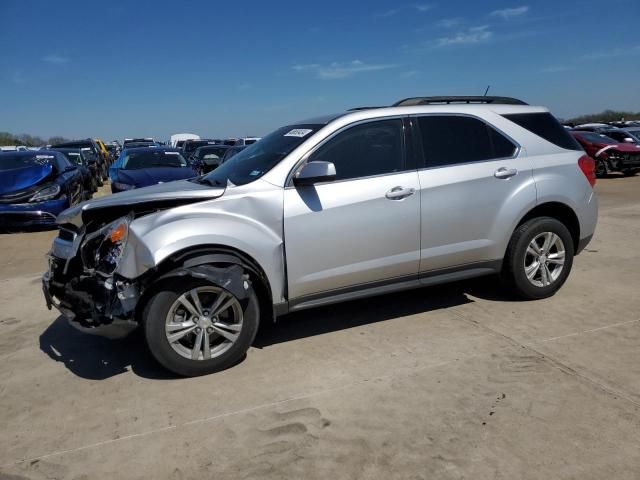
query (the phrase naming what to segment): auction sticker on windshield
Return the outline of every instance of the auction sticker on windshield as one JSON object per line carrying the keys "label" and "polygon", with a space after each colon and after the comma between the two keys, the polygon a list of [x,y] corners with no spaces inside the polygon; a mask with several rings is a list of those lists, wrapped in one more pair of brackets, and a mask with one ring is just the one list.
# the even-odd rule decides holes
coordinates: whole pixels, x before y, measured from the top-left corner
{"label": "auction sticker on windshield", "polygon": [[292,129],[292,130],[285,134],[284,136],[297,137],[303,137],[313,131],[310,129]]}

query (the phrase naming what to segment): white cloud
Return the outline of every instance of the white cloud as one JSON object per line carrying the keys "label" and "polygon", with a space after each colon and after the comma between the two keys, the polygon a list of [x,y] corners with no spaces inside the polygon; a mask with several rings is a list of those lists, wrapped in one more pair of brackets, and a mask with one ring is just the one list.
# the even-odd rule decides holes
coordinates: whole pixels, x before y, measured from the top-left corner
{"label": "white cloud", "polygon": [[464,23],[464,19],[460,17],[455,17],[453,18],[446,18],[441,20],[436,23],[436,26],[443,28],[449,29],[452,28],[459,26],[463,23]]}
{"label": "white cloud", "polygon": [[590,54],[586,54],[580,57],[583,60],[597,60],[625,56],[635,55],[640,54],[640,44],[634,46],[621,48],[623,47],[616,48],[606,51],[598,51]]}
{"label": "white cloud", "polygon": [[434,6],[431,4],[418,4],[413,7],[418,11],[423,13],[428,11],[432,9]]}
{"label": "white cloud", "polygon": [[394,64],[368,64],[358,60],[343,63],[335,62],[327,65],[315,64],[311,64],[293,65],[293,70],[300,72],[311,72],[315,74],[317,78],[324,79],[340,79],[352,77],[357,74],[384,70],[398,67]]}
{"label": "white cloud", "polygon": [[68,63],[71,60],[67,57],[66,57],[56,54],[51,54],[42,58],[42,62],[43,61],[47,63],[59,65]]}
{"label": "white cloud", "polygon": [[434,45],[437,47],[443,47],[459,45],[468,45],[482,43],[486,42],[493,36],[493,32],[489,30],[489,25],[482,25],[484,26],[473,27],[461,32],[456,33],[456,34],[436,39]]}
{"label": "white cloud", "polygon": [[419,72],[416,70],[410,70],[408,71],[402,72],[400,75],[401,78],[411,78],[416,76],[421,72]]}
{"label": "white cloud", "polygon": [[427,12],[433,8],[433,4],[414,4],[416,5],[402,7],[402,6],[396,8],[390,9],[386,11],[377,13],[373,16],[380,18],[386,18],[394,16],[398,14],[404,10],[413,9],[421,13]]}
{"label": "white cloud", "polygon": [[519,6],[521,7],[508,8],[492,11],[489,16],[500,17],[506,20],[526,14],[529,10],[529,6]]}

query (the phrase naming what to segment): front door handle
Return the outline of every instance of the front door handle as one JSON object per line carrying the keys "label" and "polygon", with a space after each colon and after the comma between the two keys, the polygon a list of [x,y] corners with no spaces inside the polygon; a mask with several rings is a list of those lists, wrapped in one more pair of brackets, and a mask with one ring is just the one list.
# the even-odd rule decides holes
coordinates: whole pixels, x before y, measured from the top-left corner
{"label": "front door handle", "polygon": [[518,170],[514,168],[510,168],[502,167],[500,168],[494,172],[494,177],[500,179],[507,179],[517,175],[518,171]]}
{"label": "front door handle", "polygon": [[414,194],[416,189],[412,188],[405,188],[400,186],[396,186],[389,190],[385,195],[387,199],[394,200],[401,200]]}

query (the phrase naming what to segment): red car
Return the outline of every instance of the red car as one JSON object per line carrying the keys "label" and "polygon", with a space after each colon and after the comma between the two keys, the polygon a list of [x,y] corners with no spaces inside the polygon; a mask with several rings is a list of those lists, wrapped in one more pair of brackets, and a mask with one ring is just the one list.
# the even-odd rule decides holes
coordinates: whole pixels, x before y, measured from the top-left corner
{"label": "red car", "polygon": [[626,175],[634,175],[640,168],[640,144],[620,143],[613,139],[605,135],[596,132],[586,131],[570,131],[571,135],[579,142],[589,156],[595,160],[596,164],[596,175],[603,178],[608,173],[612,171],[619,171]]}

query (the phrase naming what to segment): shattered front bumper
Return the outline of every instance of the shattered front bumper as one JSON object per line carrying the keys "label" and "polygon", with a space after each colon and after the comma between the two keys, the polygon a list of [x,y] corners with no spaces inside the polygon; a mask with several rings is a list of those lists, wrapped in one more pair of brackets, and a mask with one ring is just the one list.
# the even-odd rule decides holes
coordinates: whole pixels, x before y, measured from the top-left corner
{"label": "shattered front bumper", "polygon": [[75,278],[69,278],[62,274],[66,260],[49,256],[50,269],[42,276],[42,284],[45,300],[48,308],[56,307],[72,326],[83,332],[115,339],[125,337],[137,328],[138,324],[135,320],[134,312],[139,296],[139,291],[137,285],[123,282],[112,277],[82,276]]}

